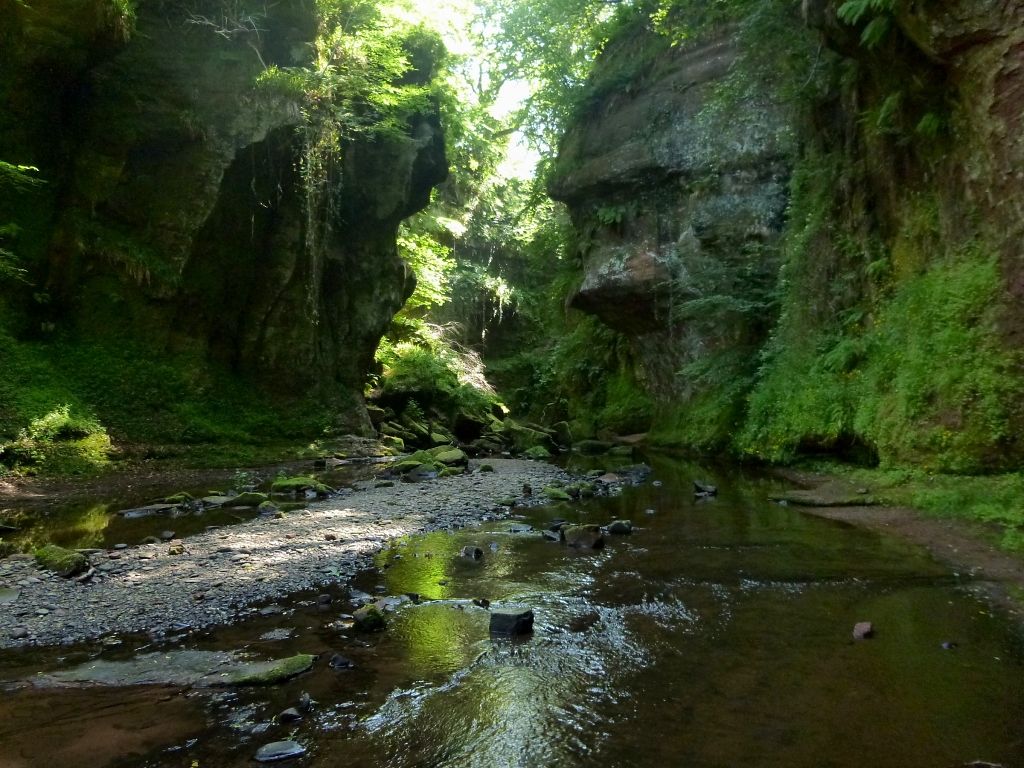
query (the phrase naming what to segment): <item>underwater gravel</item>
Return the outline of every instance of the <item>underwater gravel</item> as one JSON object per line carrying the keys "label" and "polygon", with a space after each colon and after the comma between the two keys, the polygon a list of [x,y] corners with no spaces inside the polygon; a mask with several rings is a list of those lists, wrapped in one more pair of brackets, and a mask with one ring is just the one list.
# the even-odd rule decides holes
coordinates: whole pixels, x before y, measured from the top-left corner
{"label": "underwater gravel", "polygon": [[0,561],[0,592],[8,596],[0,611],[0,648],[74,643],[122,633],[146,632],[157,638],[207,626],[233,622],[251,613],[252,606],[302,590],[343,582],[372,564],[373,555],[392,539],[426,531],[457,528],[481,519],[507,516],[510,510],[497,504],[499,499],[520,497],[524,483],[539,489],[555,481],[570,481],[570,475],[550,464],[511,459],[488,459],[495,472],[480,472],[474,461],[468,474],[420,483],[397,483],[392,487],[370,487],[309,505],[306,510],[290,513],[282,519],[262,518],[188,537],[181,555],[170,555],[168,543],[144,545],[122,550],[94,550],[88,554],[96,575],[82,584],[38,569],[32,559],[22,555]]}

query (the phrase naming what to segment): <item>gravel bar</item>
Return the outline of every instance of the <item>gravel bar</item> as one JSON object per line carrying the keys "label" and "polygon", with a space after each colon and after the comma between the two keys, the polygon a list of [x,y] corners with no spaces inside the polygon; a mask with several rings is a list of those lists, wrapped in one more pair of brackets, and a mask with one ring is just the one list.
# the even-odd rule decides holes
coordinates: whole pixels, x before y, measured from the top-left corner
{"label": "gravel bar", "polygon": [[90,550],[89,555],[95,574],[83,582],[65,579],[38,568],[29,556],[16,556],[0,561],[0,648],[75,643],[123,633],[147,632],[155,637],[240,620],[250,607],[310,588],[343,582],[372,564],[372,558],[390,539],[427,531],[461,527],[487,516],[505,516],[509,509],[496,506],[499,499],[520,497],[524,483],[539,489],[555,481],[571,479],[563,470],[545,463],[508,459],[489,459],[495,472],[481,472],[473,466],[470,474],[418,483],[397,483],[392,487],[373,487],[309,505],[306,510],[287,514],[283,519],[261,518],[183,539],[184,553],[171,556],[168,543],[137,546],[122,550]]}

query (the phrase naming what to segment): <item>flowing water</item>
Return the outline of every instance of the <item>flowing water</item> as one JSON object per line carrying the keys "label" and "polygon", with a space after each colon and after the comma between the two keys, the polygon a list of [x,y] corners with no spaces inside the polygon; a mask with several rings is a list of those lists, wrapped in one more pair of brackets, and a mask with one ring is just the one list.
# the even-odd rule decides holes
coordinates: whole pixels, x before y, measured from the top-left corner
{"label": "flowing water", "polygon": [[[877,534],[803,514],[768,502],[769,481],[667,461],[656,465],[652,481],[616,496],[569,507],[524,509],[524,520],[485,523],[479,527],[397,541],[355,585],[370,593],[420,596],[388,613],[388,630],[367,637],[339,631],[336,620],[346,604],[319,611],[314,595],[296,595],[285,612],[188,640],[187,648],[243,648],[277,656],[300,651],[323,654],[312,672],[280,686],[215,693],[140,690],[14,691],[0,697],[0,766],[91,765],[208,768],[251,765],[258,746],[291,737],[309,750],[292,764],[334,768],[353,766],[771,766],[943,768],[979,760],[1024,767],[1024,640],[1019,629],[971,594],[959,578],[920,550]],[[600,523],[627,517],[639,528],[630,536],[609,537],[605,549],[582,552],[543,540],[537,531],[512,532],[513,522],[541,528],[554,517]],[[488,637],[488,611],[470,601],[531,606],[537,618],[533,635],[516,641]],[[42,667],[67,665],[91,653],[87,649],[51,654],[10,654],[0,661],[0,676],[10,679]],[[298,702],[303,691],[317,702],[300,721],[281,725],[273,716]],[[693,500],[690,482],[696,477],[717,482],[722,493],[710,502]],[[856,621],[873,621],[876,637],[854,642],[851,632]],[[326,662],[335,651],[354,661],[355,669],[333,670]],[[458,557],[467,544],[485,550],[480,561]],[[107,656],[134,652],[130,643]]]}

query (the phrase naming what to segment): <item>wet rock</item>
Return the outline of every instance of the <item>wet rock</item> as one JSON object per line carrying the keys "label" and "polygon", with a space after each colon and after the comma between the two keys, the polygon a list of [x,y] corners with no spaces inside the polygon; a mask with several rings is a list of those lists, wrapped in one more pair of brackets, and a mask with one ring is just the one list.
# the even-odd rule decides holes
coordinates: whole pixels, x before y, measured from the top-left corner
{"label": "wet rock", "polygon": [[20,590],[11,588],[0,588],[0,605],[6,605],[15,602],[21,594]]}
{"label": "wet rock", "polygon": [[371,605],[366,605],[356,610],[353,615],[354,625],[355,629],[360,632],[376,632],[385,629],[386,623],[383,613],[375,606]]}
{"label": "wet rock", "polygon": [[460,557],[468,559],[478,560],[482,558],[484,554],[483,550],[479,547],[473,546],[464,546],[460,552]]}
{"label": "wet rock", "polygon": [[312,477],[304,476],[280,477],[272,483],[271,490],[275,493],[305,494],[311,490],[313,497],[326,497],[332,493],[333,489]]}
{"label": "wet rock", "polygon": [[297,721],[302,719],[302,715],[296,707],[289,707],[278,714],[276,718],[277,722],[282,723],[288,723]]}
{"label": "wet rock", "polygon": [[524,497],[531,497],[533,492],[532,486],[529,484],[523,484],[521,492]]}
{"label": "wet rock", "polygon": [[113,549],[116,550],[123,550],[128,549],[129,545],[126,543],[119,543],[114,545]]}
{"label": "wet rock", "polygon": [[317,656],[310,654],[298,654],[294,656],[274,661],[249,663],[229,676],[225,684],[236,685],[272,685],[280,683],[302,674],[311,668]]}
{"label": "wet rock", "polygon": [[350,659],[340,654],[335,653],[331,657],[329,663],[330,668],[338,670],[344,670],[353,669],[355,666],[354,662]]}
{"label": "wet rock", "polygon": [[165,530],[160,533],[159,538],[165,541],[169,541],[175,538],[175,532],[170,530]]}
{"label": "wet rock", "polygon": [[317,596],[317,604],[323,606],[329,606],[333,601],[332,595],[324,593]]}
{"label": "wet rock", "polygon": [[29,637],[29,630],[24,626],[14,626],[10,632],[10,636],[14,639],[24,639]]}
{"label": "wet rock", "polygon": [[578,526],[570,526],[564,527],[561,531],[561,540],[565,542],[568,546],[579,549],[595,549],[603,547],[604,543],[604,539],[602,531],[600,527],[595,525],[580,525]]}
{"label": "wet rock", "polygon": [[606,527],[609,534],[618,535],[627,535],[632,533],[633,527],[630,520],[615,520]]}
{"label": "wet rock", "polygon": [[600,615],[596,612],[591,612],[571,619],[568,626],[569,631],[576,633],[584,632],[595,624],[600,620]]}
{"label": "wet rock", "polygon": [[184,543],[179,540],[175,541],[171,541],[168,548],[168,555],[175,556],[179,556],[184,554],[185,550]]}
{"label": "wet rock", "polygon": [[121,510],[117,513],[121,516],[130,519],[145,517],[161,514],[169,513],[177,510],[179,505],[175,503],[159,503],[136,508]]}
{"label": "wet rock", "polygon": [[482,598],[473,598],[472,603],[477,606],[484,609],[488,609],[490,605],[490,601],[486,599]]}
{"label": "wet rock", "polygon": [[305,747],[294,741],[280,741],[265,745],[258,750],[254,758],[257,762],[276,762],[304,755],[306,751]]}
{"label": "wet rock", "polygon": [[494,469],[493,465],[489,464],[482,464],[479,468],[479,472],[484,473],[493,473]]}
{"label": "wet rock", "polygon": [[258,513],[263,516],[272,516],[280,511],[280,508],[274,503],[270,501],[264,501],[258,505],[257,510]]}
{"label": "wet rock", "polygon": [[561,541],[561,537],[559,532],[547,530],[543,530],[542,533],[542,537],[546,540],[552,542],[557,542]]}
{"label": "wet rock", "polygon": [[856,623],[853,629],[852,635],[854,640],[864,640],[874,637],[875,631],[872,623],[866,621]]}
{"label": "wet rock", "polygon": [[74,581],[78,582],[83,584],[91,581],[98,571],[93,567],[89,567],[85,572],[74,577]]}
{"label": "wet rock", "polygon": [[259,507],[260,504],[269,500],[268,495],[256,492],[246,492],[237,495],[223,502],[222,506],[226,508],[239,507]]}
{"label": "wet rock", "polygon": [[275,604],[270,604],[259,609],[259,614],[262,616],[268,616],[279,615],[283,613],[284,609],[281,605]]}
{"label": "wet rock", "polygon": [[514,524],[509,527],[509,532],[516,534],[522,533],[526,533],[530,532],[534,530],[532,525],[520,523],[518,524]]}
{"label": "wet rock", "polygon": [[694,480],[693,483],[694,495],[697,496],[708,497],[717,495],[718,491],[717,487],[711,484]]}
{"label": "wet rock", "polygon": [[297,707],[300,711],[300,712],[307,713],[311,711],[313,707],[314,701],[308,692],[303,691],[300,695]]}
{"label": "wet rock", "polygon": [[436,452],[434,456],[434,460],[448,466],[458,465],[459,466],[466,466],[468,463],[468,456],[461,450],[456,448],[452,448]]}
{"label": "wet rock", "polygon": [[945,641],[941,643],[941,648],[945,650],[952,650],[956,649],[959,645],[955,642],[949,641]]}
{"label": "wet rock", "polygon": [[335,534],[331,533],[328,533],[324,534],[324,540],[327,541],[336,541],[338,537]]}
{"label": "wet rock", "polygon": [[[162,543],[158,537],[154,536],[146,536],[140,543],[144,545],[153,544],[158,544]],[[146,557],[147,553],[141,553],[139,557]]]}
{"label": "wet rock", "polygon": [[490,612],[489,632],[493,635],[504,636],[520,636],[533,632],[534,616],[532,609],[517,607],[508,607]]}

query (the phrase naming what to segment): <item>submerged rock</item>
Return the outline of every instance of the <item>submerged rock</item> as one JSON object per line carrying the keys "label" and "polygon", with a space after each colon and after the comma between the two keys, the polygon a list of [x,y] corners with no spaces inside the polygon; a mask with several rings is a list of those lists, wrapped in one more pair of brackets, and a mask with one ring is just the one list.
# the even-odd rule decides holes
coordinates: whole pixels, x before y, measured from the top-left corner
{"label": "submerged rock", "polygon": [[596,525],[580,525],[578,526],[567,526],[561,529],[561,540],[565,542],[568,546],[579,549],[597,549],[603,547],[604,543],[603,533],[600,527]]}
{"label": "submerged rock", "polygon": [[255,492],[245,492],[231,498],[222,504],[223,507],[258,507],[263,503],[269,500],[266,494]]}
{"label": "submerged rock", "polygon": [[257,762],[276,762],[300,756],[306,753],[306,748],[294,741],[280,741],[265,745],[258,750],[254,758]]}
{"label": "submerged rock", "polygon": [[355,630],[362,632],[376,632],[385,629],[386,623],[383,613],[374,605],[365,605],[354,612],[353,616]]}
{"label": "submerged rock", "polygon": [[627,535],[632,533],[633,527],[630,520],[615,520],[606,527],[609,534],[618,535]]}
{"label": "submerged rock", "polygon": [[864,640],[874,637],[875,631],[872,623],[866,621],[856,623],[852,633],[854,640]]}
{"label": "submerged rock", "polygon": [[531,609],[520,607],[509,607],[495,610],[490,613],[489,633],[493,635],[506,636],[518,636],[528,634],[533,631],[534,615]]}

